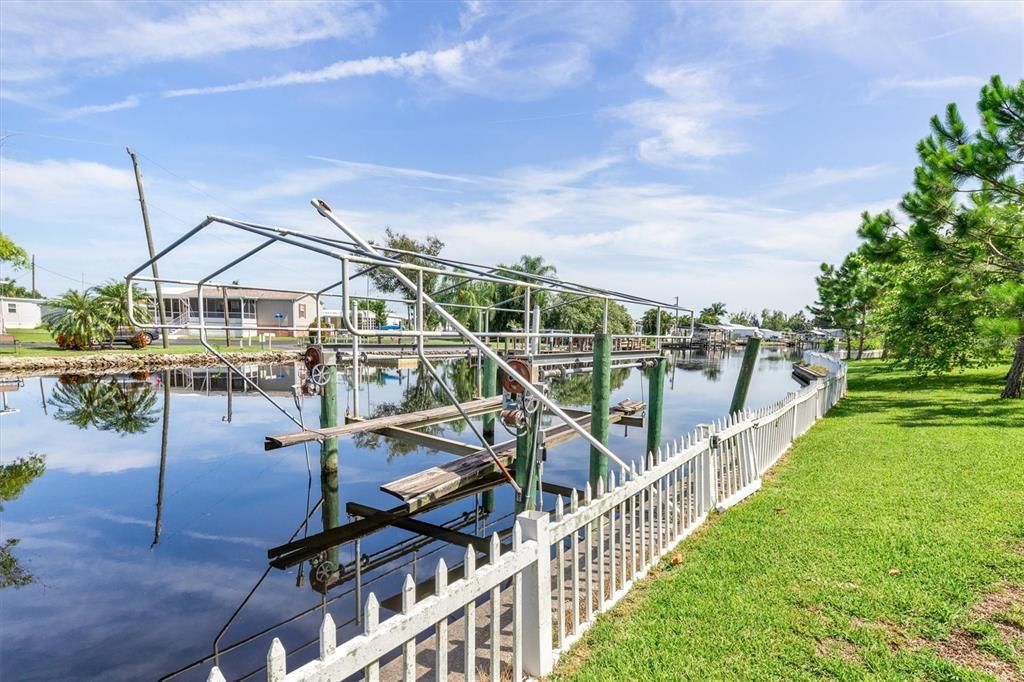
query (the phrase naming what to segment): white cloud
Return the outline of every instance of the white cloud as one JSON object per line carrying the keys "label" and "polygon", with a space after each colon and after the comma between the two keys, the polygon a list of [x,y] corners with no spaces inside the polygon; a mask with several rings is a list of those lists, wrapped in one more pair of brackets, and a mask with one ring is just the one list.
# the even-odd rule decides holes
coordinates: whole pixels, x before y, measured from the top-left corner
{"label": "white cloud", "polygon": [[379,75],[417,77],[434,76],[443,80],[457,80],[461,65],[468,55],[487,48],[486,41],[477,41],[434,52],[419,51],[394,57],[390,56],[338,61],[326,67],[304,71],[294,71],[277,76],[271,76],[224,85],[178,89],[164,92],[164,97],[177,97],[216,94],[287,86],[322,83],[352,78]]}
{"label": "white cloud", "polygon": [[466,5],[456,30],[443,32],[436,41],[440,47],[399,54],[340,60],[318,69],[298,70],[221,85],[172,89],[163,94],[169,97],[215,94],[305,84],[321,84],[357,77],[379,76],[402,77],[424,85],[422,92],[432,97],[445,92],[471,93],[502,100],[531,100],[544,97],[557,90],[577,85],[589,79],[593,53],[616,45],[631,25],[632,8],[624,3],[495,3],[473,2]]}
{"label": "white cloud", "polygon": [[4,81],[34,81],[67,74],[83,75],[113,73],[137,64],[199,59],[247,49],[283,49],[318,40],[350,38],[372,32],[381,13],[376,5],[359,2],[253,2],[230,1],[199,3],[154,2],[140,3],[92,2],[4,3],[0,57],[4,62]]}
{"label": "white cloud", "polygon": [[[837,1],[833,2],[791,2],[787,0],[769,0],[761,2],[720,3],[699,6],[708,12],[692,17],[703,29],[725,37],[729,48],[745,51],[768,51],[781,49],[811,50],[834,55],[854,64],[876,67],[928,62],[931,56],[924,44],[969,32],[1015,39],[1019,57],[1019,37],[1024,26],[1024,2],[985,2],[977,1],[930,3]],[[677,13],[686,19],[698,11],[692,4],[676,4]]]}
{"label": "white cloud", "polygon": [[64,110],[55,116],[62,120],[68,120],[99,113],[105,113],[120,110],[139,107],[140,101],[138,96],[130,95],[118,101],[106,104],[94,105],[86,105]]}
{"label": "white cloud", "polygon": [[638,100],[611,112],[645,133],[655,133],[640,140],[635,151],[642,161],[661,164],[675,164],[681,162],[701,161],[742,151],[745,147],[723,124],[739,115],[748,114],[753,110],[737,104],[727,95],[724,70],[715,67],[683,64],[656,68],[645,74],[645,81],[662,92],[662,96]]}
{"label": "white cloud", "polygon": [[893,90],[904,90],[923,91],[956,89],[967,88],[973,90],[978,90],[989,80],[984,76],[958,75],[956,76],[924,77],[913,78],[907,77],[891,77],[878,80],[871,89],[874,96]]}
{"label": "white cloud", "polygon": [[[233,186],[209,187],[209,194],[224,198],[254,220],[332,235],[332,228],[307,205],[314,191],[328,201],[346,221],[368,238],[379,238],[385,225],[417,235],[436,234],[447,243],[446,254],[483,263],[507,262],[526,252],[541,252],[558,265],[561,275],[661,299],[679,294],[686,305],[724,298],[733,306],[797,308],[814,299],[813,278],[820,260],[838,260],[856,244],[855,229],[862,209],[878,210],[895,202],[864,202],[811,212],[783,211],[776,198],[755,203],[730,196],[693,192],[676,185],[625,180],[626,167],[614,156],[597,156],[546,167],[517,167],[489,176],[339,161],[325,167],[291,169],[276,176],[238,177]],[[89,281],[121,275],[144,258],[131,171],[74,160],[32,163],[4,160],[3,224],[16,225],[13,236],[30,248],[44,248],[51,269],[78,274],[82,252],[101,254],[89,260]],[[336,266],[327,259],[311,258],[289,247],[274,247],[266,258],[229,274],[255,286],[311,287],[336,277]],[[163,276],[185,278],[201,275],[252,246],[237,239],[197,241],[162,267]],[[194,194],[181,195],[161,182],[147,182],[151,210],[164,209],[196,221],[213,210],[206,199],[197,202]],[[863,178],[883,168],[868,166],[857,169],[820,169],[790,177],[790,182],[821,186]],[[458,202],[445,193],[392,192],[393,185],[412,181],[429,183],[432,189],[459,191]],[[33,209],[44,203],[56,209],[34,238]],[[156,241],[166,243],[192,225],[163,223]],[[54,220],[76,229],[58,243],[44,233]],[[55,186],[52,177],[67,178]]]}
{"label": "white cloud", "polygon": [[789,196],[827,187],[871,179],[893,172],[893,167],[887,164],[874,164],[865,166],[849,168],[816,168],[810,171],[798,173],[791,173],[784,176],[775,188],[769,191],[768,195],[774,197]]}

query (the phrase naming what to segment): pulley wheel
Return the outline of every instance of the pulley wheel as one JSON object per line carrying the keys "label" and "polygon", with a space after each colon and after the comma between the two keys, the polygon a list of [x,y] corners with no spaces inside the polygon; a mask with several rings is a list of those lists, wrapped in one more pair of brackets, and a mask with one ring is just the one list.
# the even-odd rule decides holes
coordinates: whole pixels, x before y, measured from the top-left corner
{"label": "pulley wheel", "polygon": [[318,386],[325,386],[328,382],[328,374],[326,366],[321,364],[316,364],[310,372],[309,379]]}
{"label": "pulley wheel", "polygon": [[519,376],[513,376],[503,371],[501,375],[501,382],[504,390],[510,394],[515,395],[519,395],[525,392],[525,385],[521,378],[529,381],[531,373],[529,364],[524,360],[517,358],[513,358],[507,362],[510,366]]}

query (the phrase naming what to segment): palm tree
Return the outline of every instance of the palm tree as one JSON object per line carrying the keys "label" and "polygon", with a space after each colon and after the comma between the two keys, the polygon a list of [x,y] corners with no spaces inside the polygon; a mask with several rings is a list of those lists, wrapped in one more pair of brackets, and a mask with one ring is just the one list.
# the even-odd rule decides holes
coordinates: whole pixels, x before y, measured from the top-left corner
{"label": "palm tree", "polygon": [[56,338],[63,339],[64,347],[80,349],[93,345],[97,340],[112,333],[113,329],[106,308],[97,297],[73,290],[69,290],[52,302],[55,310],[44,317],[44,324]]}
{"label": "palm tree", "polygon": [[128,294],[128,282],[113,279],[93,289],[100,304],[106,312],[111,328],[111,336],[120,327],[132,327],[132,318],[141,323],[149,322],[152,317],[151,308],[153,299],[150,293],[132,284],[132,298],[131,315],[129,315]]}
{"label": "palm tree", "polygon": [[726,305],[720,301],[702,309],[699,314],[699,321],[708,324],[719,324],[722,318],[727,315]]}

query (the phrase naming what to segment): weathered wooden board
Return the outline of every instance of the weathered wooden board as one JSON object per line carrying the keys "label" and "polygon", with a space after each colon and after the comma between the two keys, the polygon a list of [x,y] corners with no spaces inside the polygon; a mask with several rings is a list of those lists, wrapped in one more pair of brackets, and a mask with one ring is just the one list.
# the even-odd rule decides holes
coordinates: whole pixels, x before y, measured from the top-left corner
{"label": "weathered wooden board", "polygon": [[[486,449],[459,459],[402,478],[381,486],[381,490],[402,499],[410,511],[417,509],[455,491],[481,477],[494,473],[498,468],[490,453]],[[565,423],[544,431],[544,448],[552,448],[575,438],[578,434]],[[615,423],[627,414],[643,409],[644,404],[638,401],[623,401],[611,409],[608,423]],[[502,466],[509,467],[515,458],[515,441],[493,447]],[[587,415],[576,419],[577,423],[589,427],[591,417]]]}
{"label": "weathered wooden board", "polygon": [[[271,450],[306,442],[335,437],[343,437],[387,427],[403,427],[412,429],[424,426],[456,420],[462,417],[456,405],[450,405],[416,412],[375,418],[322,429],[312,429],[286,434],[267,436],[265,440],[265,450]],[[466,414],[473,416],[501,409],[502,399],[501,395],[467,402],[461,405]]]}

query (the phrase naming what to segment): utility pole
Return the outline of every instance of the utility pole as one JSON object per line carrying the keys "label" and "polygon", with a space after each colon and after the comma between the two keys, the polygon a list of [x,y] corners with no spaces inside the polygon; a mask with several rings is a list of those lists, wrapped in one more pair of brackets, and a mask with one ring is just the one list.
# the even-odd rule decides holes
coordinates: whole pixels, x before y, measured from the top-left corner
{"label": "utility pole", "polygon": [[[125,148],[132,161],[137,187],[150,260],[157,255],[155,250],[144,192],[141,173],[136,156],[129,147]],[[157,264],[154,259],[151,265],[155,288],[158,318],[161,326],[160,334],[163,348],[167,349],[169,345],[168,338],[169,331],[166,327],[165,315],[161,284],[159,280],[159,273]]]}
{"label": "utility pole", "polygon": [[[223,286],[222,289],[223,318],[225,329],[225,341],[226,347],[230,348],[231,344],[231,339],[230,324],[228,306],[227,289]],[[231,372],[230,368],[228,374],[230,383]]]}
{"label": "utility pole", "polygon": [[32,295],[35,296],[37,295],[36,279],[36,269],[35,256],[33,253],[31,261],[31,287]]}

